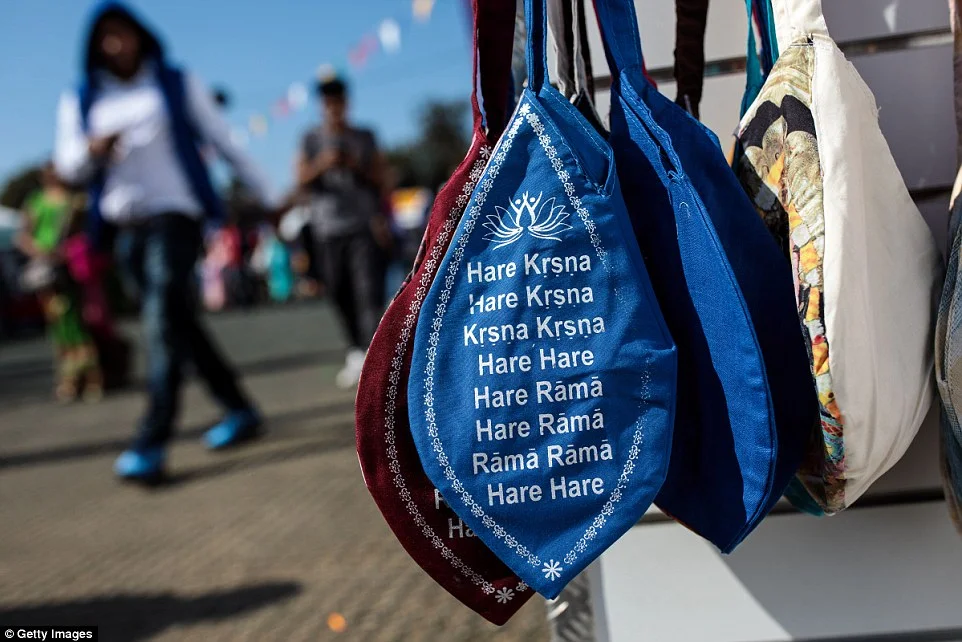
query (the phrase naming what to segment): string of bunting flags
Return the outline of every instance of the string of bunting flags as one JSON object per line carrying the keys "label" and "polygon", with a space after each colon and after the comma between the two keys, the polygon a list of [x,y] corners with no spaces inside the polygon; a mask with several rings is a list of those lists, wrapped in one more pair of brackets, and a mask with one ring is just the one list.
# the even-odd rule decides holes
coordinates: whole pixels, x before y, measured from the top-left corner
{"label": "string of bunting flags", "polygon": [[[389,55],[397,54],[402,49],[402,36],[413,23],[426,23],[430,20],[436,0],[412,0],[410,12],[398,18],[390,17],[382,19],[374,29],[364,34],[346,54],[347,67],[356,74],[364,69],[378,52],[383,52]],[[309,84],[301,81],[294,81],[287,88],[286,92],[275,100],[267,111],[250,114],[245,128],[240,127],[234,129],[233,136],[238,143],[246,145],[251,137],[262,138],[268,134],[271,122],[282,120],[299,111],[307,105],[309,97]],[[338,65],[326,63],[317,68],[316,79],[332,78],[337,73]]]}

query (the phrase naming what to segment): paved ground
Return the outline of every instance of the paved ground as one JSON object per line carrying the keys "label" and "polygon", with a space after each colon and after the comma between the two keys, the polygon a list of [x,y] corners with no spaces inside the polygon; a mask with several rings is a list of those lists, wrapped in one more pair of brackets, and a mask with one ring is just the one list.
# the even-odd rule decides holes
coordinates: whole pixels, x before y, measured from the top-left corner
{"label": "paved ground", "polygon": [[[0,345],[0,624],[99,624],[103,640],[301,641],[328,640],[389,641],[546,641],[544,601],[536,597],[504,628],[493,627],[455,601],[420,571],[397,544],[363,486],[353,447],[353,394],[337,391],[332,382],[342,354],[337,332],[326,308],[314,305],[219,316],[211,321],[219,338],[244,373],[247,384],[269,418],[270,435],[256,446],[224,456],[207,455],[198,444],[198,436],[218,415],[197,384],[186,391],[183,428],[171,454],[175,484],[152,493],[117,485],[108,473],[114,456],[123,448],[144,401],[137,389],[105,399],[101,404],[59,407],[49,402],[50,374],[47,348],[41,341]],[[331,613],[343,614],[347,629],[337,634],[328,626]]]}

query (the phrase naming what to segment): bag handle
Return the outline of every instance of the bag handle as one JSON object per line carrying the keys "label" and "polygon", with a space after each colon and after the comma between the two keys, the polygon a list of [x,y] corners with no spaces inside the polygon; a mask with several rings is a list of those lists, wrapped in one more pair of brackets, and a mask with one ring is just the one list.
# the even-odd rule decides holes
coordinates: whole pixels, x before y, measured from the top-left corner
{"label": "bag handle", "polygon": [[556,64],[555,68],[556,74],[555,80],[559,90],[568,99],[576,92],[575,79],[574,40],[572,25],[573,21],[571,12],[572,6],[572,0],[548,0],[548,27],[553,39]]}
{"label": "bag handle", "polygon": [[753,11],[755,19],[762,41],[761,45],[762,55],[761,63],[763,72],[765,76],[769,74],[777,61],[779,53],[778,49],[776,28],[773,15],[772,0],[753,0]]}
{"label": "bag handle", "polygon": [[699,107],[703,92],[705,65],[705,34],[710,0],[675,0],[676,23],[674,57],[674,75],[676,82],[676,103],[696,118],[699,118]]}
{"label": "bag handle", "polygon": [[[761,91],[767,77],[777,60],[778,52],[771,0],[746,0],[746,6],[748,18],[747,52],[746,59],[746,90],[743,96],[740,113],[742,117],[750,108],[755,99]],[[761,57],[756,46],[755,33],[756,25],[761,42]]]}
{"label": "bag handle", "polygon": [[644,65],[640,34],[633,0],[594,0],[595,9],[603,36],[606,54],[613,77],[626,69],[637,68],[643,71]]}
{"label": "bag handle", "polygon": [[549,82],[547,67],[547,54],[546,41],[547,23],[546,0],[524,0],[527,28],[526,56],[527,62],[528,88],[536,94]]}
{"label": "bag handle", "polygon": [[472,0],[473,24],[473,85],[471,99],[474,129],[481,132],[486,125],[489,141],[497,140],[505,128],[511,109],[510,103],[512,98],[511,75],[512,42],[514,30],[515,4],[513,0]]}
{"label": "bag handle", "polygon": [[562,94],[567,98],[572,99],[578,95],[585,95],[593,99],[593,81],[590,69],[590,60],[586,58],[590,53],[585,18],[584,0],[548,0],[548,22],[549,30],[553,38],[556,63],[555,69],[556,73],[555,81]]}
{"label": "bag handle", "polygon": [[591,66],[589,41],[586,22],[586,16],[584,0],[573,0],[572,13],[572,19],[574,68],[575,94],[584,94],[594,101],[594,84]]}
{"label": "bag handle", "polygon": [[[615,83],[620,83],[619,77],[623,72],[628,71],[630,80],[649,84],[645,71],[637,19],[633,0],[595,0],[594,4],[602,37]],[[662,181],[669,182],[674,172],[682,166],[669,134],[654,121],[649,107],[641,96],[635,105],[641,123],[651,137],[650,141],[640,140],[640,144],[647,148],[651,157],[657,156],[659,161],[652,161],[652,166]],[[637,95],[638,87],[632,86],[624,90]]]}
{"label": "bag handle", "polygon": [[828,31],[822,10],[821,0],[772,0],[773,15],[779,54],[783,53],[793,42],[799,38],[817,35],[828,36]]}
{"label": "bag handle", "polygon": [[[746,81],[746,90],[743,97],[740,114],[744,115],[750,107],[751,103],[760,92],[764,84],[767,73],[765,60],[771,53],[766,54],[766,50],[771,51],[767,30],[767,25],[763,25],[762,4],[768,4],[770,0],[745,0],[747,13],[747,28]],[[762,59],[759,58],[755,34],[755,28],[756,20],[759,24],[759,32],[762,43]]]}

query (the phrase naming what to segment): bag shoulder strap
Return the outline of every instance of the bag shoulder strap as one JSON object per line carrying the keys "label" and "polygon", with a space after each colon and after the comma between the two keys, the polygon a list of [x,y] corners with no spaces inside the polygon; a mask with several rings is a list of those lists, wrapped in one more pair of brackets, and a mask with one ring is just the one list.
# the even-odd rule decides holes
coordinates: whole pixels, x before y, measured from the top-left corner
{"label": "bag shoulder strap", "polygon": [[514,32],[515,4],[514,0],[472,0],[473,20],[473,85],[471,101],[475,130],[481,130],[482,126],[486,127],[489,140],[493,142],[498,139],[507,123],[511,110],[511,79],[512,41]]}
{"label": "bag shoulder strap", "polygon": [[555,81],[559,90],[566,98],[570,98],[576,92],[575,85],[574,39],[572,27],[572,0],[548,0],[548,27],[552,38],[553,50],[555,57]]}
{"label": "bag shoulder strap", "polygon": [[783,52],[797,39],[814,35],[829,36],[822,8],[821,0],[772,0],[779,54]]}
{"label": "bag shoulder strap", "polygon": [[594,101],[594,83],[592,65],[590,58],[590,47],[586,21],[585,0],[573,0],[572,15],[572,26],[574,47],[573,52],[575,64],[574,69],[575,89],[576,93],[586,95]]}
{"label": "bag shoulder strap", "polygon": [[676,23],[674,61],[674,75],[676,82],[676,103],[697,118],[699,114],[699,106],[703,92],[705,65],[705,36],[709,5],[709,0],[676,0],[675,5]]}
{"label": "bag shoulder strap", "polygon": [[527,28],[526,58],[528,81],[528,86],[534,93],[538,93],[549,82],[547,64],[547,16],[545,0],[524,0]]}
{"label": "bag shoulder strap", "polygon": [[761,64],[765,77],[769,74],[777,61],[778,55],[778,49],[776,29],[773,15],[772,0],[753,0],[753,14],[762,41],[760,47],[762,54]]}
{"label": "bag shoulder strap", "polygon": [[595,9],[602,32],[606,52],[613,77],[624,70],[633,68],[644,69],[644,64],[640,34],[633,0],[595,0]]}
{"label": "bag shoulder strap", "polygon": [[553,40],[556,64],[554,79],[560,91],[566,98],[573,99],[580,94],[593,99],[593,80],[591,70],[590,49],[585,21],[584,0],[548,0],[548,26]]}

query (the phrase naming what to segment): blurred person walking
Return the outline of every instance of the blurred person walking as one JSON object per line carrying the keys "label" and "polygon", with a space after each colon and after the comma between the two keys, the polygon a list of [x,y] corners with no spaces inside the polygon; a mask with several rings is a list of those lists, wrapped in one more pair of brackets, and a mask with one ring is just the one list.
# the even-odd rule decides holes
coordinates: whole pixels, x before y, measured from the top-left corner
{"label": "blurred person walking", "polygon": [[223,420],[203,435],[209,449],[225,448],[257,437],[262,418],[199,321],[194,285],[195,266],[202,245],[202,223],[223,221],[223,208],[211,182],[200,149],[211,144],[270,207],[274,205],[266,179],[231,138],[230,131],[208,89],[197,78],[168,63],[159,38],[120,3],[107,3],[93,14],[83,61],[83,80],[78,91],[64,94],[59,107],[55,158],[58,171],[69,180],[90,185],[89,224],[91,237],[98,246],[107,242],[110,230],[117,229],[126,267],[140,289],[147,349],[149,403],[131,447],[116,460],[114,470],[120,479],[149,483],[160,481],[165,470],[166,450],[178,412],[183,365],[190,358],[214,397],[227,410]]}
{"label": "blurred person walking", "polygon": [[334,302],[350,345],[344,368],[336,376],[337,385],[347,388],[357,384],[367,349],[384,309],[386,256],[391,244],[390,229],[382,207],[386,195],[385,164],[372,131],[355,127],[349,122],[347,86],[342,79],[334,77],[322,81],[317,85],[322,104],[322,123],[304,134],[297,162],[298,185],[308,194],[311,230],[316,246],[323,281]]}
{"label": "blurred person walking", "polygon": [[103,379],[97,348],[84,319],[84,305],[80,286],[72,276],[66,263],[71,260],[85,269],[85,241],[75,233],[78,211],[81,207],[77,196],[57,177],[51,162],[42,167],[42,188],[29,196],[25,204],[24,219],[17,245],[29,259],[21,278],[24,289],[35,293],[42,307],[57,360],[57,381],[54,395],[62,402],[74,401],[82,390],[85,401],[98,401],[103,395]]}

